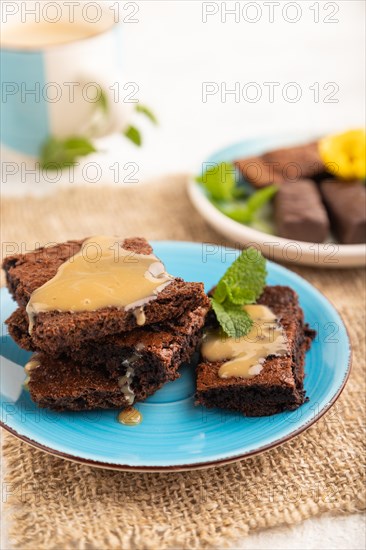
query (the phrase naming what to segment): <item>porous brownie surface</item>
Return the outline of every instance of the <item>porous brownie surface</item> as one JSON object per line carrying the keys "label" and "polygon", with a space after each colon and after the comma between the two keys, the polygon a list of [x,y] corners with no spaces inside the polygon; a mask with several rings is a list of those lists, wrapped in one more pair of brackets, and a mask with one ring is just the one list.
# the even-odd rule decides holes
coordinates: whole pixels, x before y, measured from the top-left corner
{"label": "porous brownie surface", "polygon": [[312,177],[321,173],[325,172],[325,166],[319,153],[318,142],[314,142],[306,144],[283,148],[268,152],[262,155],[262,160],[267,163],[273,164],[276,171],[281,171],[286,179],[293,181],[303,178]]}
{"label": "porous brownie surface", "polygon": [[[128,332],[108,336],[101,340],[96,341],[92,340],[86,341],[82,347],[75,350],[70,349],[59,357],[65,361],[77,362],[88,366],[93,365],[94,367],[105,366],[113,374],[124,374],[125,369],[122,365],[123,361],[127,360],[131,363],[133,357],[134,366],[139,367],[148,364],[161,363],[165,375],[165,368],[169,368],[170,363],[181,362],[188,360],[192,352],[192,341],[199,337],[205,321],[205,317],[208,309],[208,305],[192,311],[187,311],[180,317],[174,320],[138,328]],[[29,351],[41,351],[32,347],[32,341],[28,332],[28,319],[24,308],[18,308],[8,320],[9,333],[19,346]]]}
{"label": "porous brownie surface", "polygon": [[[96,369],[92,366],[88,367],[79,365],[75,363],[68,363],[47,357],[43,354],[38,354],[40,366],[31,371],[30,378],[28,385],[31,397],[40,407],[63,411],[75,411],[99,409],[122,409],[131,405],[122,391],[118,383],[118,378],[112,378],[104,368]],[[160,388],[167,380],[156,381],[153,377],[154,372],[152,368],[152,374],[140,378],[139,383],[131,384],[135,394],[135,402],[143,400]]]}
{"label": "porous brownie surface", "polygon": [[199,308],[192,312],[187,312],[181,319],[163,325],[140,329],[114,337],[113,341],[98,347],[89,347],[90,356],[85,352],[83,364],[73,358],[66,357],[55,359],[42,353],[37,355],[41,366],[31,371],[29,386],[32,399],[41,406],[61,410],[75,410],[122,407],[128,405],[118,385],[118,379],[126,373],[127,368],[133,369],[132,388],[136,395],[135,401],[140,401],[153,393],[165,383],[179,377],[178,368],[182,363],[190,360],[200,342],[207,308]]}
{"label": "porous brownie surface", "polygon": [[309,348],[315,333],[304,324],[303,312],[299,305],[296,293],[288,287],[282,286],[267,286],[258,302],[269,307],[276,315],[286,334],[289,348],[288,356],[275,357],[271,356],[264,362],[262,371],[256,376],[251,378],[232,377],[228,378],[220,378],[218,374],[222,362],[207,362],[203,359],[198,363],[196,401],[208,407],[219,407],[239,411],[248,416],[261,416],[268,415],[285,410],[292,410],[304,403],[305,397],[303,386],[305,352]]}
{"label": "porous brownie surface", "polygon": [[317,141],[307,144],[279,149],[265,153],[260,156],[235,160],[235,164],[242,174],[243,178],[251,183],[254,187],[262,187],[273,183],[280,185],[287,181],[292,182],[296,182],[302,178],[315,177],[325,172],[326,168],[319,154]]}
{"label": "porous brownie surface", "polygon": [[243,178],[257,188],[265,187],[271,184],[281,185],[286,180],[282,174],[281,170],[276,170],[274,166],[264,161],[262,157],[250,157],[248,158],[238,160],[234,163],[240,172]]}
{"label": "porous brownie surface", "polygon": [[364,182],[360,181],[348,182],[338,181],[334,179],[328,179],[320,183],[320,188],[324,203],[327,209],[332,225],[333,232],[342,244],[357,244],[366,242],[366,191]]}
{"label": "porous brownie surface", "polygon": [[[67,312],[53,311],[39,313],[36,317],[31,337],[31,347],[44,352],[53,356],[57,356],[70,350],[80,350],[86,340],[103,340],[106,336],[132,330],[137,327],[136,319],[132,311],[111,307],[91,312]],[[31,253],[12,256],[5,259],[3,265],[6,275],[8,288],[20,306],[25,307],[33,291],[52,278],[56,273],[61,264],[79,251],[84,241],[70,241],[53,247],[41,248]],[[160,292],[154,300],[146,304],[144,309],[147,325],[182,316],[185,311],[195,309],[201,306],[205,307],[208,303],[202,283],[194,283],[186,282],[179,278],[174,278],[172,282]],[[123,247],[134,252],[142,254],[150,254],[153,250],[146,240],[141,238],[131,238],[123,240]]]}
{"label": "porous brownie surface", "polygon": [[329,231],[329,222],[327,213],[324,206],[317,186],[315,182],[309,179],[303,179],[296,182],[296,186],[290,183],[283,184],[279,189],[274,200],[274,211],[277,234],[282,237],[294,240],[321,243],[326,239]]}

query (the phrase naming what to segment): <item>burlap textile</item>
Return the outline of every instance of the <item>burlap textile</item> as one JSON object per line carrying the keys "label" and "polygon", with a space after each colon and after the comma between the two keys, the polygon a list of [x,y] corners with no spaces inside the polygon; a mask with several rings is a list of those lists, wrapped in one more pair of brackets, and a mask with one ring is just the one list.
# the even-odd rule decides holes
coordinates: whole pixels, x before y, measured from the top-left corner
{"label": "burlap textile", "polygon": [[[253,530],[293,523],[329,511],[343,513],[361,511],[365,506],[364,477],[365,373],[364,350],[364,319],[365,291],[363,270],[326,270],[307,268],[295,269],[322,291],[336,306],[346,322],[353,344],[353,371],[347,387],[335,407],[315,425],[293,440],[265,454],[230,465],[207,470],[182,473],[150,474],[116,472],[91,468],[56,458],[34,449],[7,434],[4,438],[4,452],[6,459],[6,508],[11,516],[10,536],[17,549],[79,549],[83,550],[201,548],[223,547]],[[3,200],[3,242],[25,242],[28,248],[36,244],[100,234],[144,235],[150,239],[188,240],[224,243],[224,239],[209,228],[191,206],[186,193],[184,176],[173,176],[153,185],[118,189],[114,188],[94,189],[76,188],[63,190],[46,197],[21,199],[9,198]]]}

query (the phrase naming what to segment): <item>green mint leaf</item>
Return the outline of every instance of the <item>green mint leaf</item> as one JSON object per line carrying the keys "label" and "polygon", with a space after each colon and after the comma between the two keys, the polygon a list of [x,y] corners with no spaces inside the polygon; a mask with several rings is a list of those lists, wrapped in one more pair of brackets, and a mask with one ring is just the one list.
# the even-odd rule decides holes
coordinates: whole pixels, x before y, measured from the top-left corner
{"label": "green mint leaf", "polygon": [[214,293],[215,301],[221,304],[225,302],[229,295],[229,290],[226,281],[222,280],[221,280],[216,287]]}
{"label": "green mint leaf", "polygon": [[138,104],[136,106],[136,112],[137,112],[144,115],[155,125],[159,124],[158,123],[158,121],[155,115],[151,110],[151,109],[146,106]]}
{"label": "green mint leaf", "polygon": [[137,146],[141,146],[142,142],[142,137],[140,132],[137,128],[133,126],[129,126],[124,132],[125,137],[126,137]]}
{"label": "green mint leaf", "polygon": [[246,204],[252,220],[255,213],[271,200],[278,191],[278,186],[274,185],[270,185],[258,190],[250,196]]}
{"label": "green mint leaf", "polygon": [[219,282],[214,293],[214,299],[221,303],[227,300],[233,304],[240,305],[255,303],[258,298],[261,294],[265,285],[266,275],[266,262],[264,258],[257,249],[251,247],[242,251],[240,256],[233,262]]}
{"label": "green mint leaf", "polygon": [[258,298],[262,293],[265,285],[266,275],[266,265],[265,260],[259,251],[254,248],[249,248],[241,252],[243,253],[235,260],[218,283],[211,300],[212,307],[216,315],[217,320],[226,334],[230,337],[238,338],[247,334],[253,325],[253,321],[244,309],[244,305],[256,302]]}
{"label": "green mint leaf", "polygon": [[204,187],[213,200],[224,201],[232,200],[236,184],[235,177],[235,167],[230,163],[223,162],[209,167],[202,175],[196,177],[196,181]]}
{"label": "green mint leaf", "polygon": [[249,224],[251,221],[251,213],[247,206],[247,202],[239,201],[234,201],[224,204],[216,204],[216,206],[221,212],[235,221],[245,224]]}
{"label": "green mint leaf", "polygon": [[227,305],[223,305],[212,298],[211,301],[212,307],[216,315],[218,321],[226,335],[233,338],[239,338],[246,335],[250,330],[253,324],[252,320],[248,314],[243,308],[243,306],[231,304]]}
{"label": "green mint leaf", "polygon": [[40,154],[40,163],[42,168],[53,169],[57,169],[74,165],[79,157],[86,156],[97,151],[94,146],[88,138],[75,136],[64,139],[61,139],[53,137],[49,137],[43,145]]}
{"label": "green mint leaf", "polygon": [[279,188],[275,185],[270,185],[253,193],[246,201],[232,201],[231,203],[218,205],[217,206],[223,213],[232,219],[241,223],[247,224],[251,224],[255,219],[257,212],[263,208],[273,197],[277,192]]}
{"label": "green mint leaf", "polygon": [[107,114],[109,109],[108,100],[107,96],[104,90],[102,89],[101,88],[99,99],[98,97],[97,105],[101,110],[104,114]]}
{"label": "green mint leaf", "polygon": [[244,198],[247,197],[248,193],[248,191],[244,186],[239,184],[233,190],[232,194],[234,201],[239,201]]}

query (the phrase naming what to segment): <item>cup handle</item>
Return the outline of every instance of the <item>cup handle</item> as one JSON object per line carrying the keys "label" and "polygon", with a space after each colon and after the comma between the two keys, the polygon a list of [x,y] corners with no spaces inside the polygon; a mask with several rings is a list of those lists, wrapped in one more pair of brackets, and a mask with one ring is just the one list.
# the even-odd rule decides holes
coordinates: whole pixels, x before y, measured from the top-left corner
{"label": "cup handle", "polygon": [[135,103],[127,103],[116,101],[115,94],[112,88],[114,83],[106,76],[96,76],[90,74],[81,76],[80,82],[86,84],[95,83],[100,87],[101,93],[99,101],[95,101],[95,107],[94,112],[91,117],[80,129],[81,135],[87,135],[92,138],[97,138],[106,136],[114,133],[121,132],[128,127],[131,116],[134,109]]}

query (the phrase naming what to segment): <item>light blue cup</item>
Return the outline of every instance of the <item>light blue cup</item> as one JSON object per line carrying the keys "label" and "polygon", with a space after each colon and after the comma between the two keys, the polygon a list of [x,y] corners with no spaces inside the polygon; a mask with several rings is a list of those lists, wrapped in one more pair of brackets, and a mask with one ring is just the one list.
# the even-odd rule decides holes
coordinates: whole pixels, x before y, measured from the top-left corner
{"label": "light blue cup", "polygon": [[[30,157],[38,157],[42,146],[50,136],[62,138],[78,135],[98,137],[112,133],[124,127],[129,110],[127,105],[121,98],[121,72],[119,39],[120,25],[116,24],[113,13],[103,8],[103,18],[95,24],[82,22],[76,13],[74,24],[63,20],[52,24],[51,30],[57,34],[60,25],[69,25],[70,33],[63,43],[42,44],[36,43],[27,45],[21,34],[18,46],[14,35],[19,36],[19,32],[29,35],[35,29],[40,37],[43,31],[49,25],[44,22],[24,22],[8,21],[4,26],[6,36],[10,37],[10,43],[2,37],[1,58],[1,143],[6,150]],[[101,89],[108,102],[109,110],[100,117]],[[76,25],[86,33],[76,38],[75,28],[71,25]]]}

